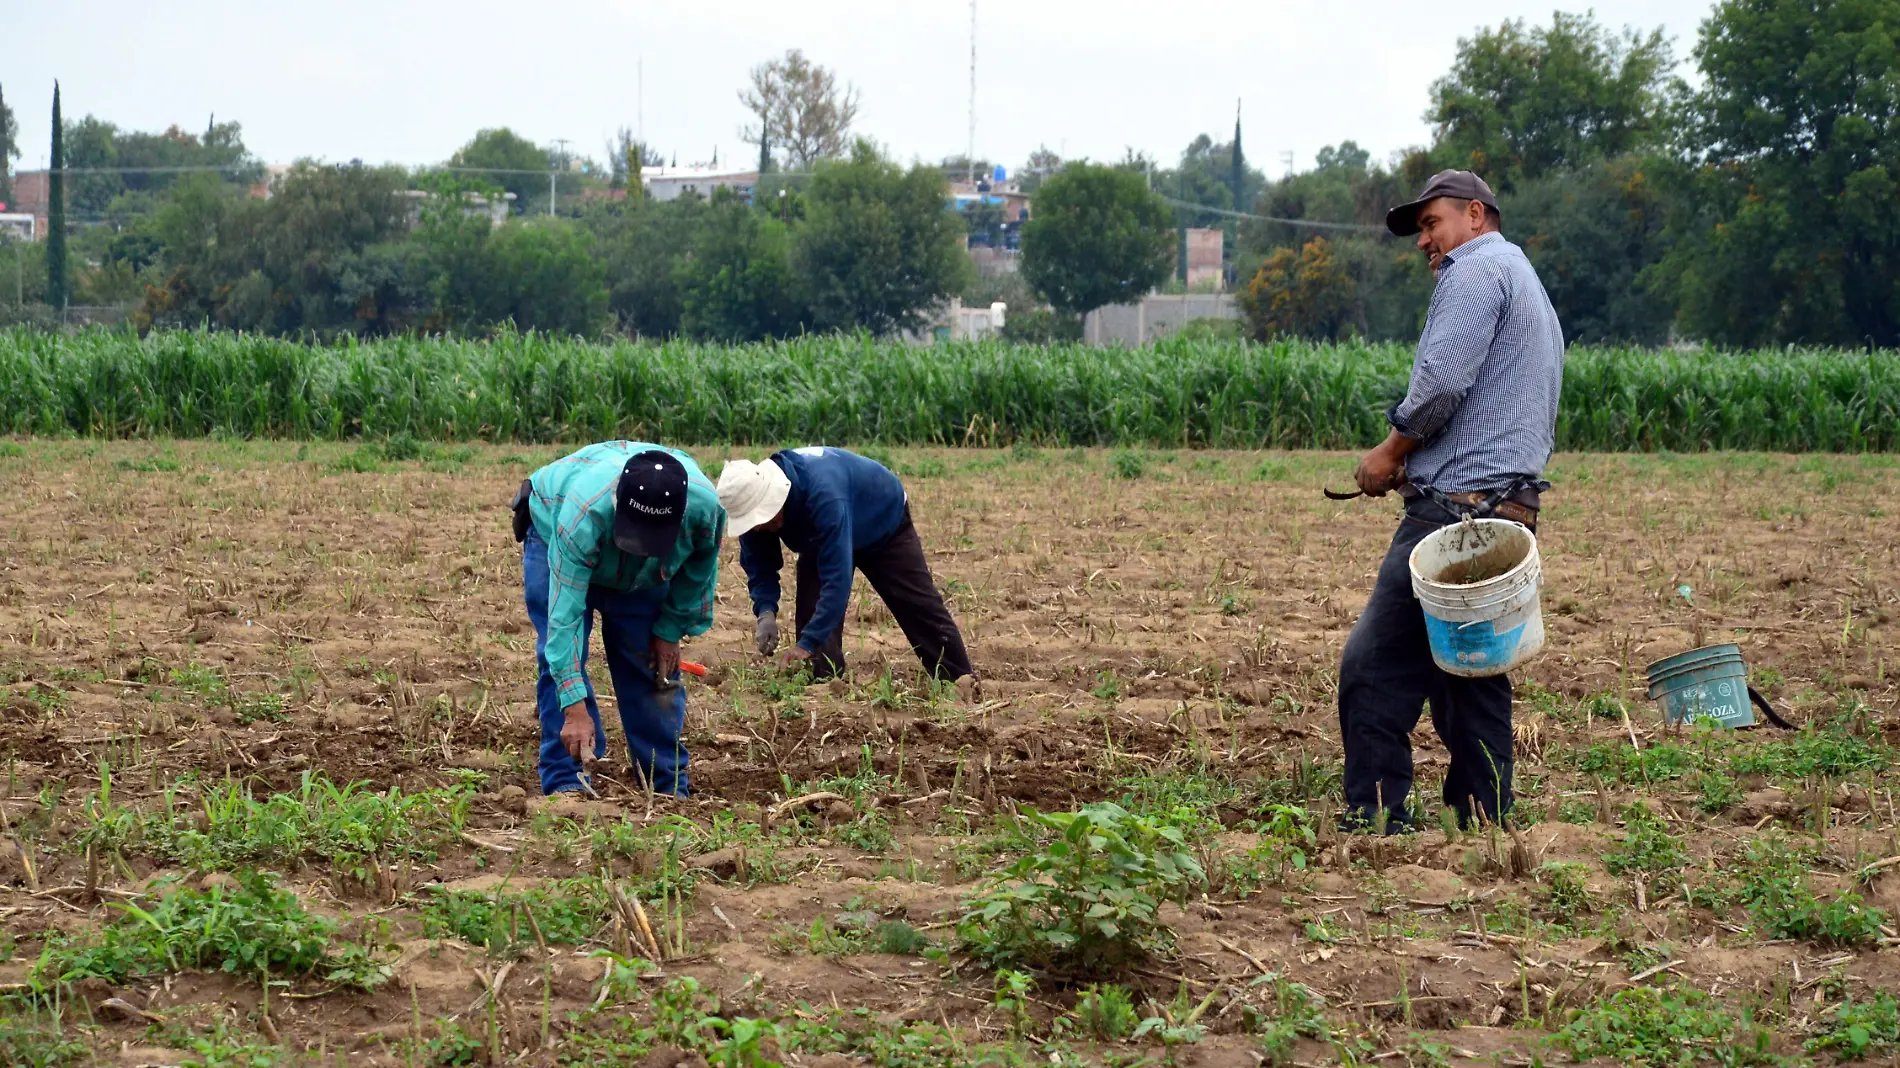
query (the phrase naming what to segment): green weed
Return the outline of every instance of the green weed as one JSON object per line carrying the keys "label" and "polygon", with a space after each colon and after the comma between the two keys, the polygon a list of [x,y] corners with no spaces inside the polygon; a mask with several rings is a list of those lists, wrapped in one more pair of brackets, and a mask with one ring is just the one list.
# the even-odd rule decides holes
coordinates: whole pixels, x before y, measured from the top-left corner
{"label": "green weed", "polygon": [[1119,1042],[1131,1036],[1140,1022],[1132,997],[1126,988],[1115,984],[1094,984],[1084,989],[1077,1001],[1074,1016],[1083,1033],[1100,1041]]}
{"label": "green weed", "polygon": [[1150,457],[1144,452],[1133,450],[1116,450],[1111,456],[1111,467],[1115,477],[1127,480],[1136,480],[1142,478],[1146,472],[1151,461]]}
{"label": "green weed", "polygon": [[1676,883],[1676,875],[1687,862],[1687,856],[1679,839],[1669,833],[1668,824],[1652,813],[1646,804],[1638,800],[1625,810],[1625,832],[1620,842],[1603,855],[1610,874],[1644,873],[1652,877],[1651,881],[1656,889],[1673,889]]}
{"label": "green weed", "polygon": [[1849,999],[1830,1007],[1815,1025],[1816,1033],[1805,1043],[1808,1051],[1829,1053],[1841,1061],[1869,1059],[1876,1056],[1892,1057],[1900,1051],[1900,1002],[1892,992],[1876,991],[1871,999],[1862,1001]]}
{"label": "green weed", "polygon": [[329,963],[328,948],[335,924],[305,911],[292,893],[278,888],[269,876],[246,871],[232,887],[215,886],[205,891],[171,887],[145,903],[114,902],[122,917],[94,934],[48,945],[33,972],[40,983],[98,978],[114,983],[180,970],[209,968],[247,976],[273,972],[295,975],[313,973]]}
{"label": "green weed", "polygon": [[1601,1058],[1633,1068],[1669,1068],[1706,1063],[1738,1068],[1781,1065],[1785,1062],[1771,1051],[1771,1031],[1755,1023],[1747,1012],[1734,1017],[1719,1002],[1693,990],[1679,993],[1643,986],[1628,988],[1573,1014],[1551,1041],[1579,1059]]}
{"label": "green weed", "polygon": [[490,893],[432,889],[420,913],[425,933],[430,937],[451,937],[488,948],[495,955],[506,955],[535,940],[536,928],[549,944],[577,945],[592,939],[604,925],[610,909],[606,889],[598,879],[574,879],[516,892],[502,888]]}
{"label": "green weed", "polygon": [[1090,974],[1116,968],[1172,944],[1172,933],[1159,919],[1160,902],[1203,885],[1205,876],[1178,827],[1131,814],[1117,804],[1104,802],[1088,805],[1075,813],[1052,814],[1025,807],[1025,819],[1053,835],[1042,847],[1017,860],[968,904],[970,910],[958,924],[959,936],[970,953],[993,965]]}
{"label": "green weed", "polygon": [[1757,928],[1768,937],[1797,939],[1825,946],[1856,946],[1877,943],[1887,917],[1884,911],[1867,905],[1852,889],[1824,902],[1811,889],[1807,876],[1810,859],[1776,836],[1749,844],[1746,859],[1747,868],[1740,896]]}

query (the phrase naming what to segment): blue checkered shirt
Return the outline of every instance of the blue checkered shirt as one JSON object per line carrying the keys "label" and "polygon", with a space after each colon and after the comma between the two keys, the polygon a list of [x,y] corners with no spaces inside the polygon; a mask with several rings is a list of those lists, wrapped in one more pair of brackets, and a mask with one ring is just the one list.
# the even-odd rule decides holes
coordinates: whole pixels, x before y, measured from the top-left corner
{"label": "blue checkered shirt", "polygon": [[1520,248],[1493,231],[1473,239],[1443,257],[1406,396],[1390,413],[1390,422],[1403,435],[1421,442],[1405,461],[1409,482],[1448,493],[1506,488],[1517,476],[1539,476],[1552,451],[1566,348],[1557,316],[1535,271]]}

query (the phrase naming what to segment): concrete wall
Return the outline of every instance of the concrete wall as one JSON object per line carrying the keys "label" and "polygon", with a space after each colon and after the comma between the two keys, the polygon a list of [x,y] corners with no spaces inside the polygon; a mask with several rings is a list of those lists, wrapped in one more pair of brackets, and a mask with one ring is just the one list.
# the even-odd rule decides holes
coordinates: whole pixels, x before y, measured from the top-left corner
{"label": "concrete wall", "polygon": [[1234,320],[1243,317],[1235,298],[1228,294],[1161,295],[1146,296],[1140,303],[1107,306],[1090,313],[1084,321],[1084,341],[1091,344],[1134,346],[1148,343],[1170,335],[1192,320],[1205,318]]}

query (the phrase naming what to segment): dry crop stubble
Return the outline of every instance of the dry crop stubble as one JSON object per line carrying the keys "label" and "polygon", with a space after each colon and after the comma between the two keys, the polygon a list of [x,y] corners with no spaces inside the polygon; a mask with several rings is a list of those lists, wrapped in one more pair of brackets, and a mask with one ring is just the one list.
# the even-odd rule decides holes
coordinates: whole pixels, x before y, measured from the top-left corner
{"label": "dry crop stubble", "polygon": [[[1823,904],[1857,886],[1868,907],[1900,912],[1900,855],[1888,754],[1895,743],[1897,560],[1886,503],[1897,487],[1884,457],[1560,455],[1544,522],[1550,652],[1523,673],[1519,765],[1527,865],[1512,858],[1511,842],[1435,831],[1384,844],[1335,838],[1324,816],[1337,807],[1336,659],[1392,532],[1390,505],[1324,502],[1317,491],[1351,467],[1346,454],[896,450],[932,562],[985,677],[984,702],[971,708],[917,682],[900,631],[860,583],[847,648],[853,680],[796,686],[756,669],[734,548],[722,563],[718,625],[688,651],[717,669],[705,685],[690,682],[697,798],[652,800],[635,789],[623,760],[609,757],[605,801],[553,812],[520,796],[533,791],[532,638],[502,502],[556,447],[431,450],[395,463],[343,445],[25,442],[0,471],[14,509],[3,527],[5,925],[17,945],[3,982],[25,982],[50,930],[97,931],[118,915],[99,903],[173,872],[197,880],[205,868],[260,863],[313,908],[344,917],[385,910],[401,982],[371,994],[346,989],[260,1015],[281,1041],[365,1051],[448,1034],[443,1021],[499,989],[489,1045],[508,1053],[539,1050],[543,1004],[554,1041],[606,990],[595,965],[549,933],[602,877],[670,917],[667,975],[691,977],[757,1008],[838,1002],[953,1025],[971,1042],[1002,1040],[993,979],[877,953],[865,916],[919,927],[940,946],[983,873],[1034,844],[1010,815],[1114,799],[1158,818],[1186,807],[1219,825],[1196,825],[1213,880],[1206,898],[1162,907],[1176,950],[1121,979],[1166,1006],[1181,983],[1205,997],[1203,1049],[1253,1049],[1239,1021],[1284,995],[1247,977],[1269,970],[1317,992],[1335,1039],[1391,1050],[1416,1033],[1478,1052],[1526,1048],[1632,976],[1758,1001],[1779,1042],[1792,1051],[1833,1003],[1893,984],[1892,952],[1850,940],[1767,944],[1745,888],[1731,884],[1751,846],[1785,835],[1812,869],[1810,889]],[[1737,640],[1776,704],[1798,721],[1837,725],[1798,744],[1776,737],[1705,736],[1659,726],[1642,692],[1642,665],[1698,641]],[[481,887],[503,904],[485,949],[430,941],[430,884]],[[209,1026],[206,1006],[233,998],[259,1034],[257,983],[198,975],[142,1006]],[[1666,849],[1613,874],[1604,858],[1651,825],[1626,814],[1639,800],[1683,847],[1681,871],[1655,869]],[[323,800],[306,779],[426,796],[427,804],[376,808]],[[631,953],[644,939],[613,918],[574,923],[588,945]],[[1434,810],[1445,755],[1426,727],[1418,734],[1420,794]],[[273,796],[308,797],[294,837],[266,840]],[[100,1015],[85,1033],[99,1049],[142,1037],[145,1024]],[[1031,1030],[1073,1002],[1075,990],[1042,977]],[[1308,808],[1313,841],[1269,830],[1273,805]],[[773,810],[790,795],[837,795],[815,805]],[[762,450],[699,450],[707,462]]]}

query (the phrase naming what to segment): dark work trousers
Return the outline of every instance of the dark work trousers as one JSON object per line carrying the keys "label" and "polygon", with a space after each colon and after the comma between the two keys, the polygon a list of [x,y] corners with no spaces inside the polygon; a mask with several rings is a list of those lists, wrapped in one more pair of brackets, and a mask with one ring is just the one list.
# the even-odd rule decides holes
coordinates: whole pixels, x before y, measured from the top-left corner
{"label": "dark work trousers", "polygon": [[[973,673],[964,642],[930,574],[921,542],[907,510],[899,529],[881,543],[854,553],[854,564],[886,604],[926,671],[943,680],[953,680]],[[796,574],[795,626],[801,634],[814,612],[821,587],[815,552],[799,553]],[[811,660],[814,678],[827,678],[844,671],[843,624]]]}
{"label": "dark work trousers", "polygon": [[1442,671],[1431,657],[1423,611],[1412,589],[1408,555],[1430,533],[1462,518],[1429,499],[1412,500],[1381,566],[1372,593],[1344,648],[1338,690],[1339,714],[1344,754],[1344,789],[1348,822],[1376,828],[1381,804],[1386,811],[1385,829],[1395,832],[1411,824],[1406,802],[1414,779],[1410,736],[1427,701],[1431,704],[1433,726],[1451,756],[1442,794],[1445,805],[1457,814],[1461,827],[1472,823],[1474,810],[1493,822],[1511,809],[1513,772],[1512,687],[1507,675],[1470,679]]}

